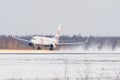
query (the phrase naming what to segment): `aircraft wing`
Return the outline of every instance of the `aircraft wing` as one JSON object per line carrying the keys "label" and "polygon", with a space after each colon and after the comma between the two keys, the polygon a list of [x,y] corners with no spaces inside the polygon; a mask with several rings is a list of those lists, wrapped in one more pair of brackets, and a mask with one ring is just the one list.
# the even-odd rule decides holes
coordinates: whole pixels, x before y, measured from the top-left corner
{"label": "aircraft wing", "polygon": [[83,42],[77,42],[65,43],[59,43],[57,44],[61,46],[64,45],[80,45],[84,44],[88,42],[89,38]]}
{"label": "aircraft wing", "polygon": [[58,45],[62,46],[63,45],[76,45],[85,44],[85,42],[74,42],[70,43],[59,43]]}
{"label": "aircraft wing", "polygon": [[23,39],[18,37],[12,36],[12,38],[25,42],[30,43],[32,41],[25,39]]}

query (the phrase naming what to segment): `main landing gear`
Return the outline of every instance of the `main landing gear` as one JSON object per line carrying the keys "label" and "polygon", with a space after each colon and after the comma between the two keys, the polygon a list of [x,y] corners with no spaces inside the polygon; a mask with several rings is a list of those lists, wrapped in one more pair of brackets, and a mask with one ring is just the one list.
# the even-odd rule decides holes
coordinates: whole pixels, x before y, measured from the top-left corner
{"label": "main landing gear", "polygon": [[38,45],[37,50],[41,50],[41,46]]}

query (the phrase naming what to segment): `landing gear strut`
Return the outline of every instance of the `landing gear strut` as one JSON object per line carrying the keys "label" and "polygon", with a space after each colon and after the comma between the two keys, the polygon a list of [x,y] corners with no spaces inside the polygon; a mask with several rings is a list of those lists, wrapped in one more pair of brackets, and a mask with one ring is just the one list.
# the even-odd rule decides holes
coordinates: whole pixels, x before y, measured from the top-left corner
{"label": "landing gear strut", "polygon": [[37,50],[41,50],[41,47],[39,46],[38,45]]}

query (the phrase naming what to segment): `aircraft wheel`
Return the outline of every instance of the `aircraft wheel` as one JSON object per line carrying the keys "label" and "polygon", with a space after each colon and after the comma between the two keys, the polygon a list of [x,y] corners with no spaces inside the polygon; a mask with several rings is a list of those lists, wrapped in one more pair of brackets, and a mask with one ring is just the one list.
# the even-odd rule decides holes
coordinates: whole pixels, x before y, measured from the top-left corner
{"label": "aircraft wheel", "polygon": [[41,47],[37,47],[37,50],[41,50]]}

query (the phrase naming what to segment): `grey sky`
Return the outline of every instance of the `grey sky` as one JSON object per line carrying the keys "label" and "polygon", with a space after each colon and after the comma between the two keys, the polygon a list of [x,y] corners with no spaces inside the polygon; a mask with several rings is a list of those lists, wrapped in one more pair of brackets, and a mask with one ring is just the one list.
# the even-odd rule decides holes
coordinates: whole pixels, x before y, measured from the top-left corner
{"label": "grey sky", "polygon": [[1,29],[0,30],[0,34],[13,34],[17,35],[20,34],[24,35],[29,34],[55,34],[58,24],[61,23],[62,25],[62,29],[61,33],[63,34],[70,35],[77,34],[81,33],[81,35],[97,35],[101,36],[105,35],[110,36],[120,36],[120,0],[0,0],[0,25]]}

